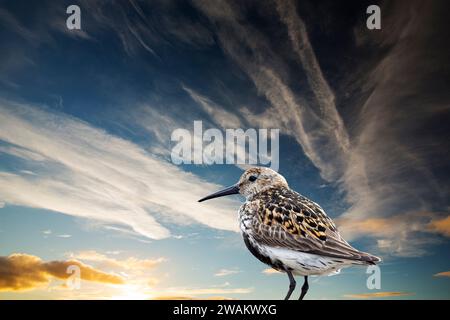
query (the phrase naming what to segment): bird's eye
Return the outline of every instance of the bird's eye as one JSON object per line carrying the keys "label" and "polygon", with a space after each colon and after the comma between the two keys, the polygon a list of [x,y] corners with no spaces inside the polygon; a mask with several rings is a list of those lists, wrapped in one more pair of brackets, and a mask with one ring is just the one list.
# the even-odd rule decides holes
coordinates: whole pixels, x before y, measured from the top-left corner
{"label": "bird's eye", "polygon": [[256,181],[257,177],[255,176],[251,176],[247,179],[251,182],[252,182]]}

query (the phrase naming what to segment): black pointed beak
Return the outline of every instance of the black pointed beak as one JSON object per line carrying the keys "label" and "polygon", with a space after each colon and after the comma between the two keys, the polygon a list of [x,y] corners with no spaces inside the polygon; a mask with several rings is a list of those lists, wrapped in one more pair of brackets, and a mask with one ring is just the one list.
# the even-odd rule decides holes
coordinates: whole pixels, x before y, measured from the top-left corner
{"label": "black pointed beak", "polygon": [[238,185],[233,185],[224,189],[209,195],[199,200],[198,201],[198,202],[202,202],[207,200],[220,197],[230,195],[237,194],[239,193],[239,189]]}

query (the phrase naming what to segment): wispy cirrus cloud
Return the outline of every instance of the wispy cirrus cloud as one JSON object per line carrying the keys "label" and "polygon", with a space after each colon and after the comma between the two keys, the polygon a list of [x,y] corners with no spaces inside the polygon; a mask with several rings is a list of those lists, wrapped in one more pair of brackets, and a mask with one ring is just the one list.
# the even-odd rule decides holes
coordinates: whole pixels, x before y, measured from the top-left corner
{"label": "wispy cirrus cloud", "polygon": [[[27,151],[20,154],[26,165],[33,166],[37,154],[45,159],[45,166],[41,164],[34,175],[20,175],[15,172],[0,172],[0,199],[6,203],[45,209],[111,224],[125,225],[138,234],[151,238],[159,239],[170,236],[170,230],[161,224],[154,215],[165,216],[165,221],[182,224],[194,222],[225,230],[238,230],[231,208],[234,202],[229,199],[206,205],[200,205],[196,202],[204,194],[204,190],[215,190],[220,187],[204,181],[192,174],[185,172],[164,160],[154,157],[135,144],[107,133],[75,118],[62,114],[51,113],[39,108],[2,101],[0,107],[0,139],[14,147],[1,150],[4,151],[22,149]],[[14,156],[17,152],[8,153]]]}
{"label": "wispy cirrus cloud", "polygon": [[218,105],[207,97],[200,94],[187,86],[183,85],[183,88],[196,103],[211,117],[215,124],[223,128],[240,128],[244,127],[245,121],[244,123],[243,118],[234,113],[224,109],[223,106]]}
{"label": "wispy cirrus cloud", "polygon": [[286,1],[276,0],[276,7],[281,20],[287,26],[288,35],[295,53],[297,54],[298,59],[304,70],[309,84],[312,90],[322,118],[323,126],[326,129],[332,129],[326,134],[335,138],[337,149],[345,159],[350,151],[350,143],[348,134],[335,103],[335,96],[323,74],[310,41],[308,33],[304,22],[297,13],[297,9],[294,1],[290,0]]}
{"label": "wispy cirrus cloud", "polygon": [[93,39],[106,30],[115,34],[120,41],[122,48],[128,56],[133,57],[138,56],[142,52],[150,54],[153,58],[159,61],[161,59],[157,49],[165,46],[171,47],[176,43],[182,43],[186,45],[200,48],[209,46],[215,42],[212,33],[201,24],[189,18],[175,10],[178,4],[176,2],[156,1],[149,3],[131,0],[117,3],[106,3],[102,1],[91,1],[81,0],[80,4],[89,15],[92,20],[88,20],[86,30],[91,30]]}

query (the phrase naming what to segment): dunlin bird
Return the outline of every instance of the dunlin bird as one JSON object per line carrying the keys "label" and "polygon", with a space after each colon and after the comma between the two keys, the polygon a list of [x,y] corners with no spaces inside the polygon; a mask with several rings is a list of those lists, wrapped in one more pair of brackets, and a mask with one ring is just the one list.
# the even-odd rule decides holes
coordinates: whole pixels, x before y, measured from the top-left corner
{"label": "dunlin bird", "polygon": [[246,170],[237,183],[227,188],[200,199],[199,202],[232,194],[240,194],[246,197],[246,201],[239,209],[239,222],[244,241],[249,251],[259,260],[275,269],[288,275],[290,283],[285,300],[289,299],[296,286],[294,275],[303,276],[304,280],[299,299],[303,299],[308,290],[308,276],[315,275],[327,275],[339,272],[342,268],[354,265],[369,265],[379,262],[380,258],[358,250],[354,248],[342,238],[333,222],[319,205],[291,189],[283,176],[268,168],[256,167]]}

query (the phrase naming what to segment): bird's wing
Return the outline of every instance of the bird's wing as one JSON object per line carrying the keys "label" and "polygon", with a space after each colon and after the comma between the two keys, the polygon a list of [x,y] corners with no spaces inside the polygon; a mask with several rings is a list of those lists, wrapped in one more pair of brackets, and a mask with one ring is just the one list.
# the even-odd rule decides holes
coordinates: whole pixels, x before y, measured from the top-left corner
{"label": "bird's wing", "polygon": [[379,258],[370,255],[354,248],[342,238],[333,222],[319,205],[294,191],[287,189],[277,189],[268,191],[259,198],[259,203],[258,214],[253,217],[253,236],[259,243],[274,247],[281,247],[293,250],[321,255],[341,259],[355,260],[369,263],[378,262]]}

